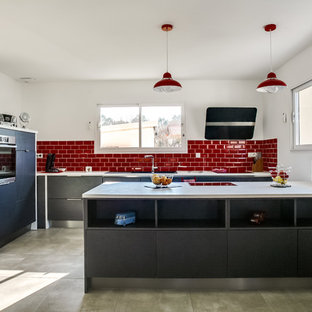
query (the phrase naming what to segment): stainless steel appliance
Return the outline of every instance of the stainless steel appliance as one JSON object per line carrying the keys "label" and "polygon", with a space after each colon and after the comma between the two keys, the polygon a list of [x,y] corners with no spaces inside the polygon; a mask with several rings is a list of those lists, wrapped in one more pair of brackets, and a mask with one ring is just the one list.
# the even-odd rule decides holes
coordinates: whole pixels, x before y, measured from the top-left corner
{"label": "stainless steel appliance", "polygon": [[0,135],[0,185],[11,183],[15,181],[16,177],[16,141],[15,136],[12,136]]}

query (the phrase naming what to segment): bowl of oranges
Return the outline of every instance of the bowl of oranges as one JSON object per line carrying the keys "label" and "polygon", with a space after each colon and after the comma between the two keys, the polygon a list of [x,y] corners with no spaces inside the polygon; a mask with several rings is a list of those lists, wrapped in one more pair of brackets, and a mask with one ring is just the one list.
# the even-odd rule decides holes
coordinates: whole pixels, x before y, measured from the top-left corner
{"label": "bowl of oranges", "polygon": [[153,174],[151,178],[152,182],[156,187],[157,188],[167,187],[172,183],[173,177],[172,175],[163,175]]}

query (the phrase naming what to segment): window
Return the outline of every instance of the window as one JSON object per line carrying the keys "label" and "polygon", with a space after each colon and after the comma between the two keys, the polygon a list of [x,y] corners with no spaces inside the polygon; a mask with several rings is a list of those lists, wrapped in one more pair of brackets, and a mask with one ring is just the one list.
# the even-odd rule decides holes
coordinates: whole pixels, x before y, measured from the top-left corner
{"label": "window", "polygon": [[137,105],[112,106],[104,105],[99,105],[99,129],[97,137],[96,152],[101,153],[131,152],[135,153],[158,152],[186,152],[186,148],[184,132],[184,114],[182,105],[147,105],[139,104]]}
{"label": "window", "polygon": [[312,96],[312,81],[310,81],[292,90],[293,94],[293,137],[294,141],[293,143],[294,149],[307,149],[312,150]]}

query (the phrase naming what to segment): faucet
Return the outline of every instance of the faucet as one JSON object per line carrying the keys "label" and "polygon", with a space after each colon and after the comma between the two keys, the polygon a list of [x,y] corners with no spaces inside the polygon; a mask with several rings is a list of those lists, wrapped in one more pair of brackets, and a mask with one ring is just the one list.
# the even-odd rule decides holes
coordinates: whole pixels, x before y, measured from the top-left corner
{"label": "faucet", "polygon": [[152,160],[152,165],[151,172],[154,173],[155,173],[155,169],[158,169],[158,167],[155,167],[154,164],[154,156],[152,155],[145,155],[144,158],[151,158]]}

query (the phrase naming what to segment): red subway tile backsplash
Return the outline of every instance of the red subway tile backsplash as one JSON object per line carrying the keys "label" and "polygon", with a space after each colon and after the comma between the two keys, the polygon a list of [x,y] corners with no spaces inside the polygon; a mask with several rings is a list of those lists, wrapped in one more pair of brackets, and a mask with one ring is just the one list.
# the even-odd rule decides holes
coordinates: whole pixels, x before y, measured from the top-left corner
{"label": "red subway tile backsplash", "polygon": [[[268,167],[276,166],[277,162],[277,139],[270,139],[266,140],[188,140],[188,153],[180,154],[154,154],[155,160],[155,164],[161,171],[172,170],[185,170],[189,171],[196,170],[200,171],[205,170],[209,171],[218,168],[226,169],[231,173],[241,173],[252,170],[253,159],[248,157],[248,152],[261,152],[264,162],[264,170],[268,170]],[[94,154],[94,141],[37,141],[37,153],[44,153],[44,158],[37,160],[38,171],[44,171],[47,153],[56,153],[55,166],[61,168],[67,168],[68,171],[84,171],[86,166],[92,166],[94,171],[107,171],[126,172],[134,170],[134,168],[141,168],[141,172],[150,170],[152,160],[144,158],[144,154]],[[196,158],[196,153],[201,153],[200,158]],[[186,167],[178,167],[179,164]]]}

